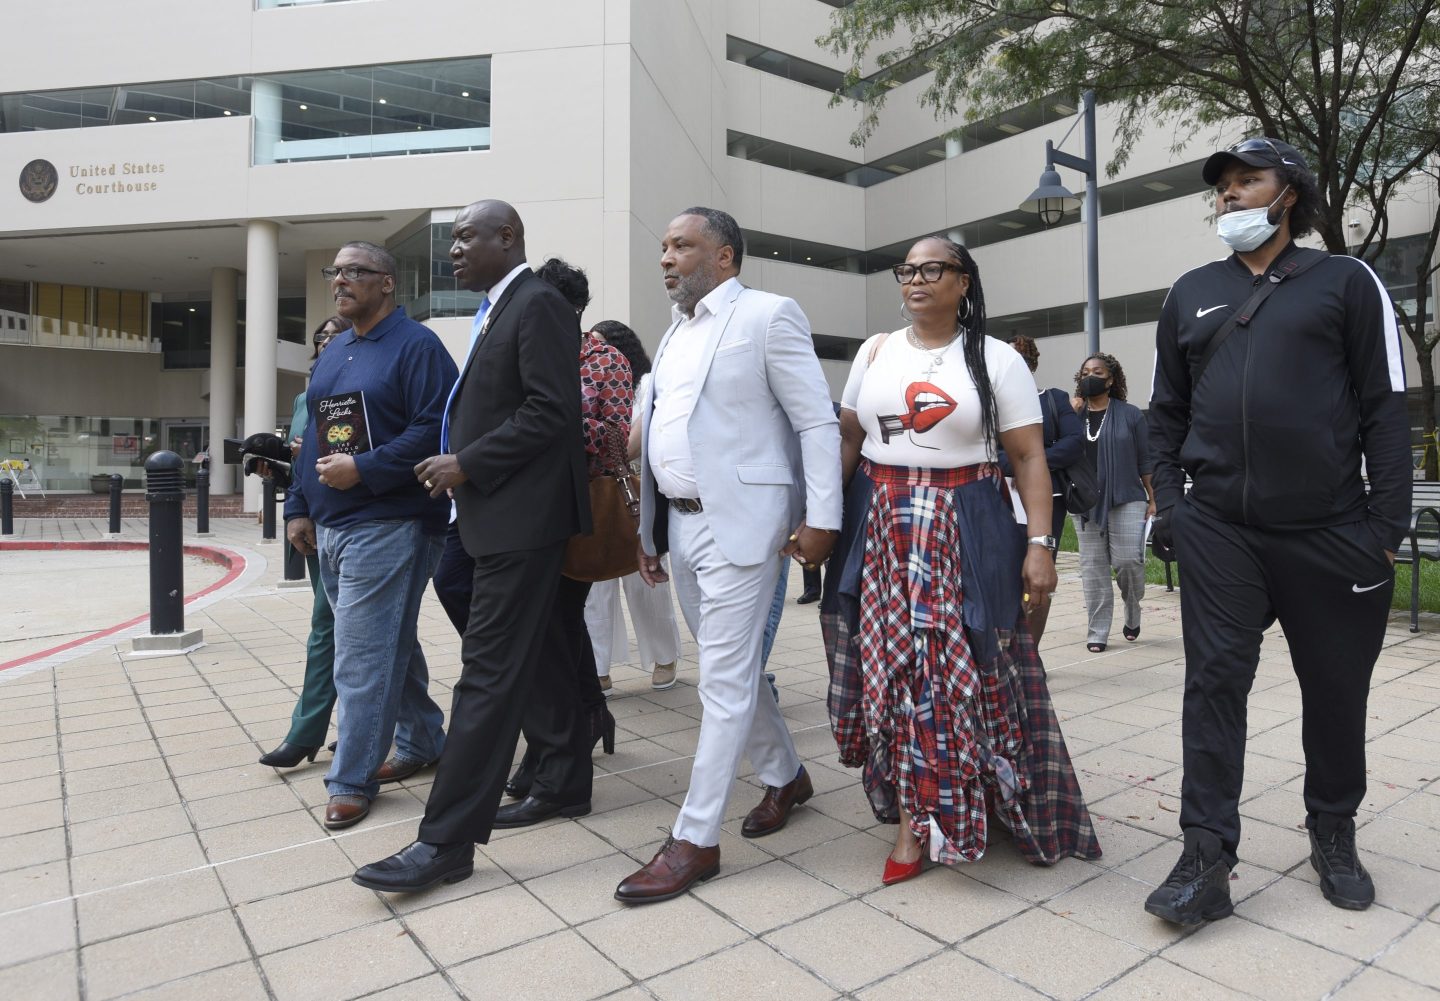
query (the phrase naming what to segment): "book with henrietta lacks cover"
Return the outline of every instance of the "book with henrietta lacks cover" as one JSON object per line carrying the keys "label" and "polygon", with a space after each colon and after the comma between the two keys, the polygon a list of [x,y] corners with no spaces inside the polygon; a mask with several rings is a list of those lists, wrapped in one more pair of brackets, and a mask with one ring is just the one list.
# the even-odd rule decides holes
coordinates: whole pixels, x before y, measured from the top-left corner
{"label": "book with henrietta lacks cover", "polygon": [[363,392],[357,391],[322,398],[316,401],[315,416],[318,453],[321,457],[337,454],[354,455],[371,450],[371,446]]}

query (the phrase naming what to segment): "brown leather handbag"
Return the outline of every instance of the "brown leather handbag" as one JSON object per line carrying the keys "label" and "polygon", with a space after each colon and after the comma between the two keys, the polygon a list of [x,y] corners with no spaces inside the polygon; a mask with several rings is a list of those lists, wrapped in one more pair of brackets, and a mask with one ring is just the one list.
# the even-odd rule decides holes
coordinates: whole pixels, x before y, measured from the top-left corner
{"label": "brown leather handbag", "polygon": [[593,527],[592,534],[572,536],[567,544],[562,573],[571,579],[593,583],[622,577],[638,571],[637,538],[639,519],[639,477],[630,471],[626,453],[626,438],[619,425],[607,425],[604,446],[606,467],[621,472],[599,476],[588,481]]}

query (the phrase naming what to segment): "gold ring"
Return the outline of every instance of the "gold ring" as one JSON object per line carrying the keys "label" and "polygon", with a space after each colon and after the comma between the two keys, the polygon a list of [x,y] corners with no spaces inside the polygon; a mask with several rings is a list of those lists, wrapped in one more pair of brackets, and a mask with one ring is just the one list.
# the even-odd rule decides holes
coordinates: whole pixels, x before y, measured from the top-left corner
{"label": "gold ring", "polygon": [[788,541],[793,542],[797,541],[797,535],[792,533],[789,537]]}

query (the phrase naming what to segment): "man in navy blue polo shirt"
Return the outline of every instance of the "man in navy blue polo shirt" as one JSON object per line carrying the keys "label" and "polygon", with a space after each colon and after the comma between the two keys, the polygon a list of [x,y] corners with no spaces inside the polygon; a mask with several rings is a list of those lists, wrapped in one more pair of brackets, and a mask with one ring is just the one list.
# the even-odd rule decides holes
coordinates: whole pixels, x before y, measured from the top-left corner
{"label": "man in navy blue polo shirt", "polygon": [[[439,451],[442,413],[446,396],[459,374],[452,359],[433,331],[409,319],[395,301],[396,261],[383,247],[361,241],[342,246],[332,266],[324,269],[339,313],[354,325],[334,339],[315,367],[306,397],[311,415],[285,508],[288,539],[305,555],[318,552],[323,584],[335,614],[335,675],[339,712],[339,743],[326,781],[329,795],[324,824],[331,830],[350,826],[365,818],[381,782],[408,775],[439,758],[444,742],[443,713],[428,694],[428,668],[417,638],[417,615],[423,592],[440,556],[450,505],[430,497],[415,479],[414,465]],[[393,738],[395,757],[386,761]]]}

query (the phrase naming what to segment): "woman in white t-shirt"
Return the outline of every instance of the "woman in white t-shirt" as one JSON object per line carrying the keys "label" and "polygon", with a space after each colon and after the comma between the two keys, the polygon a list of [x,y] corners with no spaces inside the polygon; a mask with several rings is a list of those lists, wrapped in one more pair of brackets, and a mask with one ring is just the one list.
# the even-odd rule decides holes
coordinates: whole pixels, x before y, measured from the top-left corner
{"label": "woman in white t-shirt", "polygon": [[864,766],[864,784],[877,817],[900,825],[882,880],[888,885],[919,874],[924,855],[945,863],[981,858],[987,842],[987,813],[993,811],[1030,861],[1050,865],[1066,855],[1097,857],[1099,849],[1022,612],[1046,605],[1057,583],[1049,537],[1024,539],[1014,517],[996,458],[1001,443],[1013,464],[1020,496],[1034,526],[1049,526],[1051,495],[1036,387],[1022,357],[985,333],[985,306],[978,268],[968,251],[946,238],[921,239],[894,270],[909,327],[869,339],[858,354],[841,400],[842,458],[847,487],[846,529],[837,548],[840,592],[852,589],[855,620],[849,631],[832,616],[823,623],[832,666],[831,711],[843,763]]}

